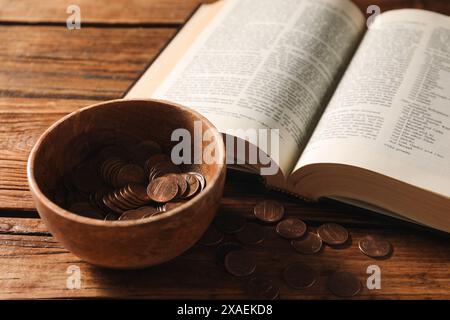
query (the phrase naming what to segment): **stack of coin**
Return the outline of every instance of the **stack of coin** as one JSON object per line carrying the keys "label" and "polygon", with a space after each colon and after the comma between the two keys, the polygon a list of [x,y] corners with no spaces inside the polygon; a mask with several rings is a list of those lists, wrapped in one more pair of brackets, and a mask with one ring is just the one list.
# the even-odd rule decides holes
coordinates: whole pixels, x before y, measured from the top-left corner
{"label": "stack of coin", "polygon": [[147,218],[166,211],[172,210],[186,202],[204,189],[206,185],[206,180],[200,172],[183,172],[180,166],[173,164],[169,156],[162,153],[161,148],[155,141],[147,140],[138,143],[134,146],[115,144],[104,146],[96,153],[90,156],[64,177],[64,185],[54,193],[54,200],[60,205],[66,206],[68,210],[90,218],[109,220],[127,220]]}

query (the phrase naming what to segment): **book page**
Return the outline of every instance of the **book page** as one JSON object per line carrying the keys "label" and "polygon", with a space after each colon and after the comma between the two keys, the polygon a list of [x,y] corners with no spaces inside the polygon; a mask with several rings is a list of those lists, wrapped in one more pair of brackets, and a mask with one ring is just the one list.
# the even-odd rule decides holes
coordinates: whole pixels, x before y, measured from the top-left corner
{"label": "book page", "polygon": [[367,33],[321,119],[296,168],[315,163],[340,163],[361,167],[445,196],[450,197],[450,17],[421,10],[407,9],[388,12],[380,15]]}
{"label": "book page", "polygon": [[[364,28],[364,18],[355,5],[346,0],[224,0],[219,12],[175,65],[157,89],[151,92],[145,90],[145,80],[139,81],[125,98],[142,98],[149,97],[172,101],[193,108],[208,118],[222,132],[227,133],[231,130],[264,129],[279,129],[281,154],[278,165],[285,174],[289,174],[298,160],[302,149],[325,105],[336,85],[336,81],[344,70],[359,41]],[[234,131],[234,135],[247,140],[245,132]],[[185,34],[190,31],[186,27]],[[262,150],[270,154],[270,150]]]}

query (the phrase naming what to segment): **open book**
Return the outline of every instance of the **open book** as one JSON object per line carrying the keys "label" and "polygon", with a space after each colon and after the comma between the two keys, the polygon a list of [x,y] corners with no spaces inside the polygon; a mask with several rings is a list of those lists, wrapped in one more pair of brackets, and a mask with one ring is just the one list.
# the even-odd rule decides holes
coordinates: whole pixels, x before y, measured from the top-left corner
{"label": "open book", "polygon": [[192,108],[203,114],[222,132],[235,128],[266,128],[279,129],[281,155],[278,160],[278,174],[264,177],[268,186],[312,200],[329,197],[445,231],[450,233],[450,18],[440,14],[414,9],[395,10],[380,14],[367,30],[365,17],[354,4],[346,0],[223,0],[212,4],[201,6],[189,21],[131,89],[125,98],[153,98],[173,101]]}

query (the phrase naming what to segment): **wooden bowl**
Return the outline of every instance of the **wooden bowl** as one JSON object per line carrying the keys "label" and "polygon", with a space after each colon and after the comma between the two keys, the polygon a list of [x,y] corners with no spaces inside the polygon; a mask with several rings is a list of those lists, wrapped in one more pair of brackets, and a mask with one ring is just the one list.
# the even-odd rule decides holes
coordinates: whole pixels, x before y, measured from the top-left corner
{"label": "wooden bowl", "polygon": [[[75,255],[92,264],[104,267],[122,269],[145,267],[162,263],[176,257],[196,243],[211,223],[218,208],[223,192],[226,171],[225,158],[225,150],[222,137],[211,123],[198,113],[178,105],[166,102],[153,100],[115,100],[97,104],[81,109],[66,116],[47,129],[37,142],[28,158],[28,181],[33,198],[38,211],[53,236]],[[62,208],[50,200],[63,177],[81,162],[85,153],[98,145],[105,136],[112,135],[119,137],[125,134],[141,140],[155,140],[168,152],[176,142],[170,142],[172,130],[185,127],[194,137],[194,121],[200,121],[202,125],[202,133],[210,129],[217,154],[218,163],[198,165],[207,182],[204,190],[186,203],[175,209],[143,220],[114,221],[96,220],[78,215]],[[212,142],[202,141],[203,148]],[[87,142],[79,137],[88,137]]]}

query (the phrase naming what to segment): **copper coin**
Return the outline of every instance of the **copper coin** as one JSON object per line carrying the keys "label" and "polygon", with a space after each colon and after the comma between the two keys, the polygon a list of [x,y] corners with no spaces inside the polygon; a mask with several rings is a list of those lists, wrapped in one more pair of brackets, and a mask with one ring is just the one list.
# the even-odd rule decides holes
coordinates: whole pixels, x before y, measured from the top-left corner
{"label": "copper coin", "polygon": [[337,272],[330,276],[327,280],[327,286],[330,291],[335,295],[339,297],[344,297],[344,298],[356,296],[361,290],[361,284],[357,277],[351,273],[347,272]]}
{"label": "copper coin", "polygon": [[250,223],[245,226],[243,230],[237,233],[236,236],[237,240],[243,244],[248,245],[253,245],[261,243],[264,240],[265,236],[265,232],[264,228],[257,224],[253,223]]}
{"label": "copper coin", "polygon": [[253,299],[264,300],[273,300],[277,298],[279,294],[279,290],[269,279],[262,277],[255,277],[250,279],[247,285],[247,291]]}
{"label": "copper coin", "polygon": [[170,162],[163,162],[157,164],[149,170],[149,175],[148,179],[150,182],[155,179],[162,176],[167,175],[172,173],[177,174],[181,173],[179,168],[172,163]]}
{"label": "copper coin", "polygon": [[225,258],[225,267],[229,273],[233,275],[238,277],[242,277],[250,275],[254,272],[256,268],[256,264],[251,253],[250,253],[245,250],[235,250],[228,253]]}
{"label": "copper coin", "polygon": [[297,218],[288,218],[279,222],[276,227],[276,230],[279,235],[287,239],[294,239],[302,237],[306,232],[307,228],[306,224],[301,220]]}
{"label": "copper coin", "polygon": [[305,236],[303,238],[296,240],[292,240],[291,243],[292,247],[298,252],[302,254],[314,254],[320,251],[322,247],[322,241],[318,235],[314,233],[310,232],[307,232]]}
{"label": "copper coin", "polygon": [[117,214],[119,215],[123,213],[124,210],[116,206],[113,200],[111,200],[111,194],[110,194],[103,196],[103,202],[105,205],[107,207],[112,211]]}
{"label": "copper coin", "polygon": [[294,264],[287,267],[284,271],[283,275],[285,280],[287,284],[293,288],[298,289],[302,289],[310,287],[316,282],[317,276],[316,272],[308,266],[301,264]]}
{"label": "copper coin", "polygon": [[217,229],[214,225],[211,225],[206,231],[203,235],[199,241],[199,243],[206,246],[210,246],[215,245],[219,243],[223,240],[224,236],[224,234]]}
{"label": "copper coin", "polygon": [[179,188],[179,192],[178,197],[182,196],[187,192],[188,186],[186,179],[183,174],[170,173],[170,174],[165,175],[168,176],[173,177],[177,179],[178,186]]}
{"label": "copper coin", "polygon": [[160,153],[158,153],[151,156],[146,160],[145,165],[148,169],[149,169],[155,166],[157,163],[170,161],[170,159],[166,154]]}
{"label": "copper coin", "polygon": [[227,242],[222,244],[217,248],[216,253],[216,261],[223,264],[226,256],[229,252],[236,250],[243,250],[243,248],[240,244],[232,242]]}
{"label": "copper coin", "polygon": [[97,219],[103,219],[103,215],[96,210],[87,202],[78,202],[73,204],[67,209],[70,211],[77,214],[88,218]]}
{"label": "copper coin", "polygon": [[104,221],[114,221],[118,220],[119,216],[113,213],[109,213],[105,216]]}
{"label": "copper coin", "polygon": [[348,239],[348,232],[345,228],[338,224],[332,223],[327,223],[322,225],[318,228],[317,232],[320,238],[326,243],[330,245],[341,245],[345,243]]}
{"label": "copper coin", "polygon": [[184,201],[177,201],[175,202],[171,202],[164,204],[164,212],[167,212],[176,208],[184,204],[186,202]]}
{"label": "copper coin", "polygon": [[380,239],[376,239],[372,237],[367,237],[367,238],[359,241],[359,248],[362,253],[370,257],[377,258],[381,258],[389,256],[392,250],[392,247],[389,241],[384,240]]}
{"label": "copper coin", "polygon": [[163,176],[155,179],[149,184],[147,190],[147,194],[153,201],[162,203],[172,201],[177,195],[179,190],[177,180],[176,178],[172,177]]}
{"label": "copper coin", "polygon": [[195,176],[199,182],[200,184],[200,191],[204,190],[204,189],[206,186],[206,180],[205,178],[201,173],[192,171],[187,173],[189,175]]}
{"label": "copper coin", "polygon": [[[124,187],[114,192],[116,196],[126,203],[127,203],[127,205],[132,207],[134,208],[139,207],[148,202],[149,202],[149,198],[147,201],[139,199],[136,195],[129,191],[127,187]],[[142,186],[144,189],[146,188]]]}
{"label": "copper coin", "polygon": [[196,176],[195,175],[185,174],[184,176],[187,183],[187,189],[185,193],[183,194],[183,198],[189,198],[196,194],[200,189],[200,183]]}
{"label": "copper coin", "polygon": [[137,199],[142,202],[148,202],[151,200],[148,195],[147,193],[147,189],[144,185],[138,184],[133,184],[130,184],[125,187],[127,192],[128,192],[132,195]]}
{"label": "copper coin", "polygon": [[246,220],[242,215],[238,214],[228,213],[229,214],[224,213],[220,213],[215,219],[215,224],[221,231],[225,233],[230,234],[236,233],[244,229],[244,228],[246,224]]}
{"label": "copper coin", "polygon": [[146,215],[144,211],[138,210],[130,210],[123,212],[121,216],[117,219],[121,221],[126,220],[136,220],[144,218],[145,214]]}
{"label": "copper coin", "polygon": [[127,164],[120,168],[120,169],[117,174],[117,185],[118,187],[122,187],[130,183],[145,183],[146,179],[144,172],[144,170],[139,166],[135,164]]}
{"label": "copper coin", "polygon": [[143,212],[143,218],[147,218],[151,217],[160,213],[160,212],[157,207],[149,206],[143,206],[145,207],[140,207],[137,209],[135,210]]}
{"label": "copper coin", "polygon": [[254,213],[257,218],[262,221],[268,223],[272,223],[281,220],[284,214],[284,206],[277,201],[270,200],[266,200],[259,203],[254,207]]}

